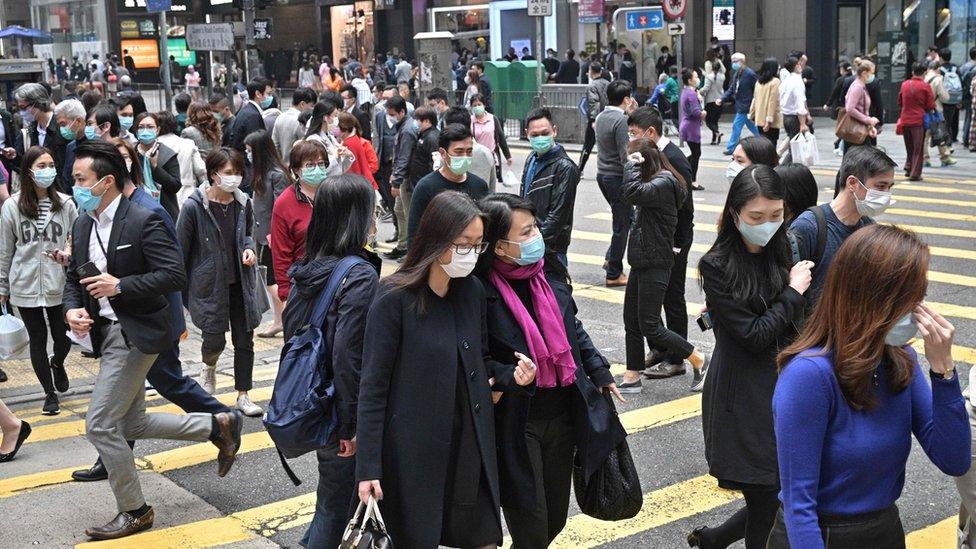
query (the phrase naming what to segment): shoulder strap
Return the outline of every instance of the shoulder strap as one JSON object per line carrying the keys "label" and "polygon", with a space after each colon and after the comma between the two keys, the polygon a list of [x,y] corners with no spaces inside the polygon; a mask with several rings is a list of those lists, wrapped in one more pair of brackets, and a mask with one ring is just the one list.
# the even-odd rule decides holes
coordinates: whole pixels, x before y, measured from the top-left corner
{"label": "shoulder strap", "polygon": [[822,260],[825,252],[827,226],[825,213],[822,204],[808,209],[814,214],[817,226],[817,239],[815,253],[811,260],[818,266]]}
{"label": "shoulder strap", "polygon": [[353,266],[357,264],[366,262],[363,258],[356,256],[347,256],[340,260],[330,276],[324,288],[320,293],[316,301],[310,320],[310,325],[313,326],[321,327],[325,320],[326,315],[338,289],[344,279]]}

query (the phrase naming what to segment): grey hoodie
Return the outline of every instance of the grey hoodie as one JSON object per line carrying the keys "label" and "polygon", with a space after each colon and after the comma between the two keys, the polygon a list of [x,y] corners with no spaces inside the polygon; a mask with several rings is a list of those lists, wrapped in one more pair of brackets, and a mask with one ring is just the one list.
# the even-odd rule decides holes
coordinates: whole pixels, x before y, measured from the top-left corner
{"label": "grey hoodie", "polygon": [[16,193],[4,202],[0,216],[0,295],[9,296],[11,304],[18,307],[49,307],[61,304],[65,280],[64,268],[52,259],[43,256],[44,251],[54,249],[65,249],[74,222],[78,215],[77,209],[70,196],[58,193],[63,203],[60,211],[52,213],[48,222],[41,231],[37,230],[34,220],[23,215],[18,207],[20,193]]}

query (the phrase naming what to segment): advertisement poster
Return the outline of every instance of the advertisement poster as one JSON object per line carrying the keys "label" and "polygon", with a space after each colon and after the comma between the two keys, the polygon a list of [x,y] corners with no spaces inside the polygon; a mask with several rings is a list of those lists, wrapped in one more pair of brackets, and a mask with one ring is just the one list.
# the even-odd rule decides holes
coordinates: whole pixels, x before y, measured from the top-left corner
{"label": "advertisement poster", "polygon": [[159,50],[157,40],[141,39],[136,40],[121,40],[121,46],[123,50],[128,50],[129,54],[133,57],[134,63],[137,69],[150,69],[159,67]]}
{"label": "advertisement poster", "polygon": [[180,66],[185,67],[197,64],[197,59],[195,51],[189,50],[185,38],[169,38],[167,41],[167,47],[169,55],[174,56],[176,61]]}
{"label": "advertisement poster", "polygon": [[713,35],[723,42],[728,41],[734,41],[735,37],[735,8],[732,2],[722,2],[729,5],[719,5],[718,1],[713,6]]}
{"label": "advertisement poster", "polygon": [[579,13],[578,18],[580,24],[599,24],[604,22],[604,0],[579,0]]}

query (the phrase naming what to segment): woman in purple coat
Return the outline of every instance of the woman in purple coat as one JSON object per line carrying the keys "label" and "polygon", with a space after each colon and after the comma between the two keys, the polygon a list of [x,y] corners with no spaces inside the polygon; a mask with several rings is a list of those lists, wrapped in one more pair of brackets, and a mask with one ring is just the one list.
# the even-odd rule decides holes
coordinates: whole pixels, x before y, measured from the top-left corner
{"label": "woman in purple coat", "polygon": [[681,139],[687,143],[691,152],[689,159],[692,171],[692,185],[695,190],[700,190],[696,184],[699,160],[701,155],[701,124],[705,114],[702,108],[701,101],[698,94],[699,78],[698,73],[692,69],[686,67],[682,69],[681,78],[683,89],[679,100],[680,118],[679,135]]}

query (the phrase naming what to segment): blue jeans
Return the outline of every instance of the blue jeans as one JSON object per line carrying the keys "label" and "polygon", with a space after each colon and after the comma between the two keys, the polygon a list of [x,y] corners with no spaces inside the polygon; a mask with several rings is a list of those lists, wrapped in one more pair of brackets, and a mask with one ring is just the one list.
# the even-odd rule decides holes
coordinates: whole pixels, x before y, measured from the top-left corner
{"label": "blue jeans", "polygon": [[177,341],[172,348],[159,354],[146,376],[147,380],[159,394],[182,409],[187,412],[204,412],[214,414],[231,411],[230,409],[204,390],[195,380],[183,374],[179,357],[179,342]]}
{"label": "blue jeans", "polygon": [[319,478],[316,497],[315,514],[307,532],[300,542],[302,546],[312,549],[335,548],[339,546],[342,535],[354,510],[356,492],[355,471],[355,457],[338,457],[339,448],[337,442],[317,451]]}
{"label": "blue jeans", "polygon": [[605,256],[607,263],[605,270],[607,279],[617,279],[623,272],[623,260],[634,213],[633,207],[623,202],[622,197],[623,178],[618,176],[605,176],[597,174],[597,180],[600,190],[611,207],[612,217],[612,234],[610,244]]}
{"label": "blue jeans", "polygon": [[727,152],[732,153],[740,140],[742,130],[744,125],[751,131],[753,135],[761,135],[757,127],[752,121],[748,119],[748,113],[739,113],[737,112],[734,117],[732,131],[727,144]]}

